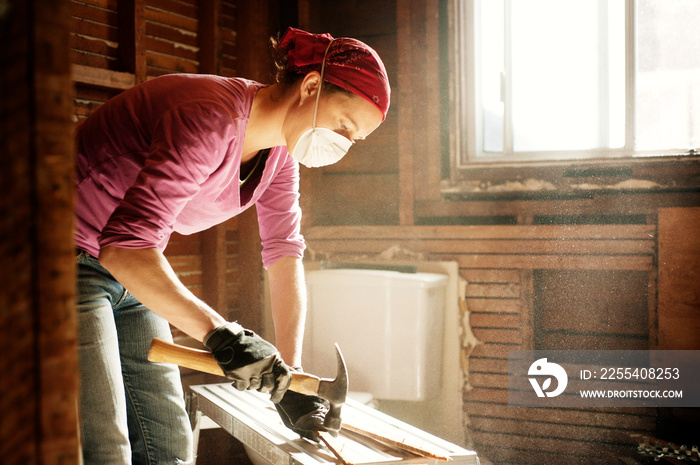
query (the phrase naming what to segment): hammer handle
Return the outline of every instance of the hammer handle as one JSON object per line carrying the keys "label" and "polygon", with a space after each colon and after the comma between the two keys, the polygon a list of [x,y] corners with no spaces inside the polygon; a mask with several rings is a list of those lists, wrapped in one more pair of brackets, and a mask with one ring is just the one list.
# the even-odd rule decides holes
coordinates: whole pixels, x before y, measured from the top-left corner
{"label": "hammer handle", "polygon": [[[151,344],[148,355],[148,360],[152,362],[169,363],[173,363],[183,367],[203,372],[220,376],[225,376],[222,370],[210,352],[167,342],[157,338],[154,338]],[[320,384],[320,378],[306,373],[292,372],[290,385],[288,389],[302,394],[313,395],[318,395],[318,391]]]}

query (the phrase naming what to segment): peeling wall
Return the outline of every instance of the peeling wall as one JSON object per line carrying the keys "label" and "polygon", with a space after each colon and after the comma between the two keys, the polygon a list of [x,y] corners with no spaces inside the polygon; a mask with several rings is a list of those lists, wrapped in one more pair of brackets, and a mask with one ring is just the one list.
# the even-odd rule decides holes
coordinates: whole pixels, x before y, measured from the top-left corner
{"label": "peeling wall", "polygon": [[480,342],[473,333],[470,321],[470,314],[467,303],[466,296],[466,287],[468,283],[466,280],[460,277],[459,280],[459,296],[460,318],[460,326],[459,331],[460,339],[460,354],[462,371],[464,379],[463,388],[465,392],[472,389],[469,379],[469,358],[472,352]]}

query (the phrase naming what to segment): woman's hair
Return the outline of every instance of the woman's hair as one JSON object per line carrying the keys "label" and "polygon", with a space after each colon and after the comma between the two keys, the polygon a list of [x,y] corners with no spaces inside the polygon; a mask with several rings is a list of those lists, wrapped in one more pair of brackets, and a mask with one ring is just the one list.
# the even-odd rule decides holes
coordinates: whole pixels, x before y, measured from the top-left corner
{"label": "woman's hair", "polygon": [[[290,86],[302,79],[308,72],[315,71],[321,73],[321,63],[315,66],[310,67],[305,73],[296,72],[288,68],[288,50],[280,47],[281,37],[271,37],[270,42],[271,46],[273,63],[275,68],[274,78],[275,82],[281,86],[284,91]],[[323,85],[323,91],[328,93],[341,92],[354,95],[351,91],[348,90],[324,80]]]}

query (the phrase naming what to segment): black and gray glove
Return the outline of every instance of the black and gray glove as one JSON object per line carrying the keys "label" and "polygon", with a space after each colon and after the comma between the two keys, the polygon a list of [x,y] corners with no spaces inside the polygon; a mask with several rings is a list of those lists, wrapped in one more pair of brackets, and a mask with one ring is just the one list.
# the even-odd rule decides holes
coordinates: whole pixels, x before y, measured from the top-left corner
{"label": "black and gray glove", "polygon": [[336,437],[339,431],[327,428],[324,424],[325,419],[329,409],[328,401],[316,396],[302,394],[288,390],[284,395],[279,403],[275,404],[277,410],[285,426],[286,426],[301,436],[308,439],[317,442],[321,442],[317,431],[326,431]]}
{"label": "black and gray glove", "polygon": [[236,333],[231,325],[223,325],[209,333],[205,338],[203,342],[211,351],[227,378],[233,380],[233,386],[239,390],[257,390],[261,392],[270,392],[272,402],[278,403],[284,395],[291,381],[291,373],[289,367],[283,362],[277,349],[252,331],[245,329]]}

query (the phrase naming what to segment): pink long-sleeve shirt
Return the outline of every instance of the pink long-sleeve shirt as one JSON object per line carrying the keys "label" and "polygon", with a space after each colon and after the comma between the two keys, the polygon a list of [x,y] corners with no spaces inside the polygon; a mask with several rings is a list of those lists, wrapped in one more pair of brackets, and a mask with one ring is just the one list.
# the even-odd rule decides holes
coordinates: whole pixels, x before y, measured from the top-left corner
{"label": "pink long-sleeve shirt", "polygon": [[263,84],[248,80],[207,75],[165,75],[123,92],[100,107],[76,131],[77,166],[76,181],[76,246],[97,257],[100,249],[108,245],[130,248],[165,248],[171,233],[192,234],[227,220],[255,204],[263,247],[262,258],[266,268],[284,256],[303,257],[304,241],[300,233],[299,168],[285,147],[272,147],[259,180],[253,178],[243,188],[239,188],[240,167],[244,137],[255,93]]}

